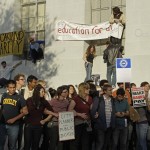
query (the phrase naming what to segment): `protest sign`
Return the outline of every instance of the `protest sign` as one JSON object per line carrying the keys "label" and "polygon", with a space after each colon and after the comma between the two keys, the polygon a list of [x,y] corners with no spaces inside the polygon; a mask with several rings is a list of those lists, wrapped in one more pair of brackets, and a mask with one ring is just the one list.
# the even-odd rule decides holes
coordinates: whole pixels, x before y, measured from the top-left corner
{"label": "protest sign", "polygon": [[145,94],[144,89],[143,87],[138,87],[140,88],[132,88],[131,91],[132,93],[133,107],[141,107],[146,106]]}
{"label": "protest sign", "polygon": [[24,39],[24,35],[25,37],[24,31],[16,31],[14,32],[4,33],[0,34],[0,56],[15,55],[21,55],[23,53]]}
{"label": "protest sign", "polygon": [[61,141],[70,140],[75,138],[74,127],[74,116],[73,112],[62,112],[60,113],[59,114],[59,141]]}

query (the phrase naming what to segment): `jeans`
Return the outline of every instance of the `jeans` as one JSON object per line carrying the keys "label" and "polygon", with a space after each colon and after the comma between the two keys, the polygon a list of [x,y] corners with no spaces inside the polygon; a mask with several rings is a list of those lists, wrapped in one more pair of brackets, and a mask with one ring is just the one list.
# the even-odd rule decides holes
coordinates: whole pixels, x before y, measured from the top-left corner
{"label": "jeans", "polygon": [[148,123],[144,123],[146,124],[136,124],[136,128],[137,138],[137,150],[147,150],[147,137],[148,127]]}
{"label": "jeans", "polygon": [[127,150],[135,150],[136,146],[136,137],[137,139],[136,132],[136,126],[135,125],[137,124],[130,122],[132,121],[129,121],[128,128],[128,133],[127,146]]}
{"label": "jeans", "polygon": [[94,131],[95,135],[95,140],[96,138],[95,142],[96,146],[95,150],[109,150],[111,147],[112,146],[111,143],[112,130],[113,129],[109,128],[105,131],[106,130],[96,130]]}
{"label": "jeans", "polygon": [[116,66],[114,65],[110,65],[112,66],[107,66],[107,79],[110,85],[115,86],[116,84]]}
{"label": "jeans", "polygon": [[76,125],[75,128],[75,139],[70,141],[70,150],[90,150],[90,146],[89,135],[88,131],[86,130],[87,126],[83,123],[84,124]]}
{"label": "jeans", "polygon": [[8,147],[9,145],[9,150],[17,150],[16,145],[19,131],[19,125],[17,124],[18,125],[13,124],[15,125],[6,125],[6,129],[8,137],[8,145],[9,143]]}
{"label": "jeans", "polygon": [[39,144],[42,132],[42,126],[38,125],[40,126],[35,126],[30,124],[26,124],[25,126],[24,133],[24,145],[25,143],[24,148],[24,150],[30,150],[30,148],[33,150],[38,150],[39,148]]}
{"label": "jeans", "polygon": [[89,80],[91,80],[92,70],[93,64],[91,63],[85,63],[86,75],[85,82]]}
{"label": "jeans", "polygon": [[117,150],[118,145],[119,146],[119,150],[126,150],[127,141],[128,129],[127,127],[116,127],[113,132],[113,146],[112,150]]}
{"label": "jeans", "polygon": [[5,124],[1,123],[0,124],[0,150],[4,150],[4,147],[6,139],[6,128]]}

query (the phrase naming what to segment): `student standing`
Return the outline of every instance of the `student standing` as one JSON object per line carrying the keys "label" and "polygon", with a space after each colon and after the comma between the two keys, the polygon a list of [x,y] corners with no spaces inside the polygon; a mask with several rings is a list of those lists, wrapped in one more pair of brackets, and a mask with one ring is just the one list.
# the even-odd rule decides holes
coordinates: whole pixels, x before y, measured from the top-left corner
{"label": "student standing", "polygon": [[16,91],[16,82],[13,80],[9,80],[7,84],[7,90],[8,92],[3,94],[2,97],[1,101],[2,113],[1,122],[3,122],[4,123],[6,128],[6,132],[4,132],[4,134],[0,139],[5,138],[7,134],[8,136],[8,142],[9,150],[16,150],[16,144],[18,136],[19,130],[19,125],[20,119],[28,113],[26,105],[26,102],[22,96],[17,94]]}
{"label": "student standing", "polygon": [[93,61],[96,55],[96,50],[94,45],[89,45],[83,57],[84,62],[85,60],[85,65],[86,75],[85,82],[89,80],[91,80],[92,70],[93,65]]}

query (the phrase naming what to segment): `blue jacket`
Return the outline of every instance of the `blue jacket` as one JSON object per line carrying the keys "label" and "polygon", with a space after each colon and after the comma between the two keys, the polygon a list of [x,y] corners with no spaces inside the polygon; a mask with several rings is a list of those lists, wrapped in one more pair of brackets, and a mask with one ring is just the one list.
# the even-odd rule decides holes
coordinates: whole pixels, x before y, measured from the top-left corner
{"label": "blue jacket", "polygon": [[[94,97],[93,100],[93,106],[91,110],[91,115],[94,129],[98,129],[105,130],[107,129],[106,121],[105,108],[105,102],[103,96],[99,97]],[[113,98],[111,99],[112,107],[111,118],[110,127],[114,128],[115,126],[115,109],[114,100]],[[97,111],[99,115],[98,118],[96,118],[94,117],[96,113]]]}

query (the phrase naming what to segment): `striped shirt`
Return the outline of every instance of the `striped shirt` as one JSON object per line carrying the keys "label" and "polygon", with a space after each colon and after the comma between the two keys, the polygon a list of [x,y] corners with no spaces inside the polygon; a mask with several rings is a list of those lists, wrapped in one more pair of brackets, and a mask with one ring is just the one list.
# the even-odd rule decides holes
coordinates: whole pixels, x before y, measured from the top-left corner
{"label": "striped shirt", "polygon": [[112,108],[111,99],[110,97],[108,98],[105,97],[105,95],[103,96],[104,98],[105,104],[105,108],[106,122],[107,128],[109,128],[110,127],[111,117]]}

